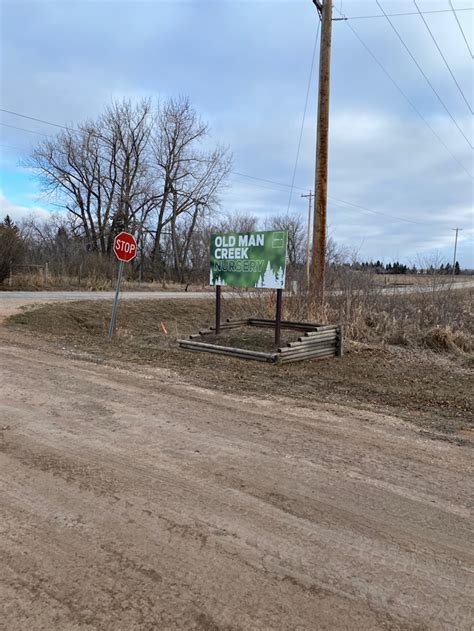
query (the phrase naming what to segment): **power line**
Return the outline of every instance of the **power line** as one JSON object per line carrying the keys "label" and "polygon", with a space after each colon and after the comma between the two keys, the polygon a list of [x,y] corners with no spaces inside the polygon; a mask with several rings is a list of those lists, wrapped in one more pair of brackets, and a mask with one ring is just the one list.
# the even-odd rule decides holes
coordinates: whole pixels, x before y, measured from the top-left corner
{"label": "power line", "polygon": [[450,118],[466,141],[470,148],[474,150],[474,147],[452,114],[420,65],[404,40],[390,18],[388,17],[379,1],[380,0],[376,0],[376,4],[384,14],[389,24],[413,61],[427,83]]}
{"label": "power line", "polygon": [[456,163],[465,171],[469,178],[473,179],[472,175],[463,164],[452,152],[443,140],[423,115],[413,102],[404,91],[392,76],[375,54],[364,41],[350,23],[346,22],[347,26],[367,52],[369,54],[398,91],[430,130],[432,133],[451,156]]}
{"label": "power line", "polygon": [[293,189],[299,158],[303,134],[306,115],[313,72],[316,53],[320,29],[320,21],[318,23],[311,64],[307,85],[306,96],[300,131],[296,155],[292,178],[291,187],[288,202],[287,212],[289,212],[293,193]]}
{"label": "power line", "polygon": [[2,122],[0,122],[0,125],[17,130],[24,131],[26,132],[40,135],[50,137],[50,134],[45,134],[45,133],[21,127],[16,126]]}
{"label": "power line", "polygon": [[374,214],[379,215],[407,223],[425,226],[432,225],[430,224],[407,219],[402,217],[393,215],[379,211],[377,211],[367,207],[330,196],[328,196],[332,204],[347,209],[346,207],[340,204],[345,204],[361,210],[367,212]]}
{"label": "power line", "polygon": [[26,152],[26,149],[21,147],[5,144],[0,144],[0,147],[6,148],[10,149],[23,151],[24,149]]}
{"label": "power line", "polygon": [[[399,216],[393,215],[372,209],[365,206],[344,200],[328,195],[328,197],[334,205],[345,204],[364,211],[398,220],[405,222],[424,226],[431,225],[431,224],[414,221]],[[254,180],[261,181],[283,187],[291,188],[290,184],[279,182],[242,173],[232,172],[234,174]],[[307,191],[308,190],[302,187],[295,186],[292,188],[303,191]],[[279,190],[275,188],[274,190]]]}
{"label": "power line", "polygon": [[463,29],[458,18],[457,13],[457,12],[463,10],[461,9],[455,9],[451,1],[452,0],[448,0],[452,12],[455,18],[462,35],[468,49],[468,50],[471,57],[472,59],[474,56],[471,49]]}
{"label": "power line", "polygon": [[[346,20],[384,18],[386,16],[382,14],[377,14],[375,15],[349,16],[345,16],[341,19]],[[428,10],[421,12],[424,14],[433,14],[450,13],[452,9],[439,9],[437,10]],[[402,12],[400,13],[386,14],[390,17],[409,16],[415,16],[419,14],[416,12]],[[474,8],[459,8],[461,9],[456,9],[456,11],[473,11]],[[340,12],[340,8],[338,11]]]}
{"label": "power line", "polygon": [[[72,133],[77,133],[85,135],[86,137],[91,136],[102,139],[101,135],[96,133],[91,130],[77,129],[57,123],[52,122],[42,119],[10,110],[0,108],[0,112],[6,113],[14,116],[48,125],[64,130],[68,131]],[[33,133],[41,134],[45,136],[52,136],[49,134],[42,134],[42,132],[32,131],[34,130],[28,130],[24,128],[16,128]],[[0,123],[0,124],[5,126],[14,127],[4,123]]]}
{"label": "power line", "polygon": [[416,0],[413,0],[414,4],[417,9],[420,16],[434,43],[450,74],[467,106],[472,115],[473,111],[472,108],[458,82],[455,77],[453,72],[440,47],[427,22],[419,8]]}
{"label": "power line", "polygon": [[[382,216],[395,220],[425,226],[431,225],[432,224],[418,222],[394,215],[393,215],[372,209],[365,206],[330,196],[327,197],[331,200],[331,204],[346,210],[351,210],[351,208],[347,208],[347,206],[353,207],[363,211]],[[238,172],[231,171],[231,174],[260,182],[272,184],[275,186],[263,186],[252,181],[252,185],[260,188],[282,192],[281,189],[277,189],[276,186],[286,188],[291,188],[291,184],[283,183]],[[0,146],[21,150],[23,148],[0,144]],[[293,185],[293,189],[304,191],[308,189]],[[341,205],[345,203],[345,207]]]}
{"label": "power line", "polygon": [[[413,223],[421,225],[430,225],[428,224],[424,224],[393,215],[374,210],[364,206],[329,196],[327,197],[335,202],[342,203],[371,213],[380,215],[405,222]],[[232,174],[241,177],[274,185],[280,187],[294,189],[306,192],[309,189],[290,184],[284,183],[269,179],[259,177],[235,171],[231,171]],[[46,136],[50,135],[24,128],[15,126],[0,122],[0,125],[2,125],[16,129]],[[4,110],[0,108],[0,111],[6,112],[26,118],[39,121],[40,119],[19,114],[15,112]],[[373,56],[370,50],[365,45],[354,30],[348,25],[361,42]],[[53,125],[57,127],[65,127],[60,125],[44,121],[40,121],[46,124]],[[260,185],[261,188],[271,188],[269,187],[263,187]],[[435,135],[437,134],[432,130]],[[443,141],[438,137],[441,142]],[[382,69],[384,69],[382,65]],[[460,162],[461,166],[463,166]]]}
{"label": "power line", "polygon": [[[276,185],[271,185],[261,184],[253,181],[248,183],[250,185],[259,188],[268,190],[277,191],[281,193],[286,195],[286,191],[283,191],[275,186]],[[242,182],[238,180],[234,180],[236,183],[244,185],[244,182]],[[235,172],[231,172],[231,176],[235,177],[236,176]],[[240,177],[247,177],[240,174],[236,174]],[[285,187],[288,186],[288,187],[291,185],[284,185]],[[266,182],[266,180],[263,181]]]}
{"label": "power line", "polygon": [[[246,174],[240,172],[232,171],[233,174],[250,179],[265,182],[279,186],[284,187],[291,188],[290,184],[278,182],[277,181],[250,175]],[[305,192],[309,189],[296,186],[293,186],[294,189],[300,190]]]}
{"label": "power line", "polygon": [[34,117],[27,115],[22,114],[17,112],[1,108],[0,107],[0,112],[9,114],[26,119],[45,124],[66,130],[75,132],[82,131],[80,130],[76,130],[72,128],[59,124]]}

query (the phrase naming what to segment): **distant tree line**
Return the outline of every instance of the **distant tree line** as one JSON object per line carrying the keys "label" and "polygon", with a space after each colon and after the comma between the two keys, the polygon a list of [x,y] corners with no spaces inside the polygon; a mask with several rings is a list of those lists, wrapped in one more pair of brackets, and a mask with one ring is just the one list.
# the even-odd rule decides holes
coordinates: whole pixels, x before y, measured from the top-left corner
{"label": "distant tree line", "polygon": [[[174,282],[185,284],[205,284],[209,277],[210,237],[215,232],[245,232],[274,229],[288,231],[288,267],[290,279],[304,276],[306,252],[306,235],[304,223],[300,217],[283,213],[261,221],[254,216],[233,213],[223,216],[207,213],[197,217],[191,230],[186,221],[177,223],[174,234],[169,230],[160,237],[160,271],[158,275],[152,273],[154,239],[138,238],[138,253],[136,259],[127,265],[127,277],[139,281],[157,280],[163,283]],[[20,274],[36,274],[38,270],[47,270],[51,279],[70,279],[73,284],[80,284],[83,279],[100,285],[100,280],[112,280],[117,268],[115,257],[92,249],[86,236],[76,229],[74,220],[66,213],[56,212],[48,220],[31,216],[16,224],[7,216],[0,226],[0,283],[6,280],[12,271],[16,277]],[[329,262],[335,262],[339,251],[330,239],[329,246]]]}
{"label": "distant tree line", "polygon": [[[64,213],[54,213],[46,220],[31,216],[15,224],[8,215],[0,224],[0,283],[4,282],[12,275],[33,275],[46,272],[59,283],[69,280],[72,284],[79,284],[83,281],[98,285],[113,279],[116,269],[115,257],[91,249],[87,237],[76,229],[74,218]],[[205,213],[197,218],[191,231],[185,222],[177,224],[174,236],[169,232],[163,234],[160,243],[160,274],[158,278],[162,283],[175,282],[186,284],[206,284],[209,276],[209,251],[211,234],[217,232],[247,232],[272,229],[288,231],[288,279],[305,283],[307,234],[304,221],[299,215],[281,214],[259,221],[256,216],[240,214],[236,212],[223,216]],[[327,256],[328,281],[329,285],[341,270],[365,274],[452,274],[452,266],[448,263],[440,263],[437,257],[410,267],[397,261],[384,264],[380,261],[358,261],[355,255],[339,247],[331,237],[328,241]],[[152,264],[154,239],[142,239],[139,243],[139,251],[136,259],[127,266],[127,278],[143,282],[157,278],[149,272]],[[456,262],[454,274],[461,274],[460,263]]]}
{"label": "distant tree line", "polygon": [[[432,263],[425,267],[413,264],[409,266],[398,261],[390,262],[385,264],[379,260],[375,261],[365,261],[353,263],[349,266],[355,269],[374,272],[380,274],[391,274],[395,275],[402,274],[443,274],[452,275],[452,265],[449,263],[434,264]],[[454,272],[458,276],[461,272],[460,263],[456,261]]]}

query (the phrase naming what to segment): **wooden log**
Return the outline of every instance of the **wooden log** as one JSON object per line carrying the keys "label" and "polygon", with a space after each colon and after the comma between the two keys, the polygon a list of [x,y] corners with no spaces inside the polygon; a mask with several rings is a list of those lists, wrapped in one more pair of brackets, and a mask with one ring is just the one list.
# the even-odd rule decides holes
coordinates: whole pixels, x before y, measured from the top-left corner
{"label": "wooden log", "polygon": [[332,332],[336,333],[338,328],[338,327],[334,325],[328,326],[330,325],[323,327],[316,329],[318,330],[311,331],[307,331],[304,335],[304,337],[311,337],[315,335],[328,332]]}
{"label": "wooden log", "polygon": [[188,340],[177,340],[181,348],[190,348],[198,350],[214,350],[222,352],[227,352],[228,354],[235,353],[253,358],[259,357],[266,360],[274,358],[275,353],[268,353],[250,350],[205,343],[203,342],[196,342]]}
{"label": "wooden log", "polygon": [[319,347],[296,349],[291,349],[290,352],[279,353],[278,356],[286,357],[289,356],[294,356],[298,355],[305,354],[326,353],[324,352],[335,354],[337,350],[335,346],[325,346],[323,347]]}
{"label": "wooden log", "polygon": [[337,329],[337,325],[318,325],[317,328],[317,332],[321,332],[330,330],[334,330]]}
{"label": "wooden log", "polygon": [[337,340],[325,340],[315,341],[307,344],[301,343],[291,343],[291,346],[282,347],[277,351],[286,353],[296,351],[308,349],[313,349],[323,347],[333,348],[337,348]]}
{"label": "wooden log", "polygon": [[277,356],[283,358],[301,356],[299,355],[324,354],[326,353],[335,356],[337,351],[336,347],[321,347],[323,348],[303,349],[297,351],[278,353]]}
{"label": "wooden log", "polygon": [[[203,336],[206,335],[215,334],[215,327],[211,326],[207,329],[203,329],[199,331],[199,335]],[[221,331],[224,330],[229,330],[235,328],[236,328],[241,325],[222,323],[220,327]]]}
{"label": "wooden log", "polygon": [[297,354],[279,355],[277,358],[277,363],[282,364],[299,361],[314,359],[330,358],[335,356],[334,349],[331,351],[324,351],[310,352]]}
{"label": "wooden log", "polygon": [[317,335],[305,337],[301,337],[296,341],[287,343],[290,345],[295,345],[308,344],[314,341],[323,340],[337,340],[337,333],[328,331]]}
{"label": "wooden log", "polygon": [[229,317],[226,321],[227,324],[238,326],[236,325],[243,325],[248,324],[248,318],[246,319],[235,319],[237,320],[229,319]]}
{"label": "wooden log", "polygon": [[296,347],[294,348],[310,347],[315,344],[321,343],[325,343],[329,345],[332,344],[337,344],[337,336],[327,336],[322,338],[308,338],[304,341],[293,342],[289,342],[288,345],[289,348]]}
{"label": "wooden log", "polygon": [[316,344],[326,343],[329,344],[337,344],[338,340],[337,337],[333,337],[317,338],[313,339],[307,342],[289,342],[287,345],[288,348],[294,348],[309,347]]}
{"label": "wooden log", "polygon": [[[284,328],[297,330],[310,331],[316,330],[316,325],[312,325],[299,322],[283,321],[281,323],[281,327]],[[270,327],[275,327],[275,321],[273,320],[250,318],[248,322],[249,326]]]}
{"label": "wooden log", "polygon": [[316,348],[321,348],[326,346],[332,348],[337,348],[337,339],[331,340],[316,340],[309,344],[305,344],[297,342],[292,342],[287,346],[282,346],[280,351],[278,352],[287,353],[291,351],[296,351],[305,349]]}
{"label": "wooden log", "polygon": [[205,349],[192,347],[188,347],[182,346],[181,348],[186,351],[198,353],[208,352],[206,353],[216,354],[228,357],[239,359],[269,363],[275,363],[275,358],[271,356],[267,358],[248,356],[237,352],[232,352],[224,351],[217,349]]}
{"label": "wooden log", "polygon": [[323,342],[308,344],[309,345],[304,344],[296,346],[281,347],[277,352],[285,354],[309,350],[315,350],[323,348],[330,348],[337,349],[337,341],[323,341]]}
{"label": "wooden log", "polygon": [[223,355],[240,359],[244,359],[264,362],[275,363],[275,358],[272,354],[265,357],[243,354],[238,349],[234,349],[224,350],[221,348],[203,348],[192,346],[188,346],[180,344],[180,348],[187,351],[198,352],[204,352]]}
{"label": "wooden log", "polygon": [[300,348],[284,348],[280,351],[281,350],[277,350],[278,356],[286,357],[288,355],[297,355],[303,353],[317,353],[320,351],[327,351],[336,354],[337,352],[337,348],[336,344],[318,344],[314,346],[304,346]]}
{"label": "wooden log", "polygon": [[210,328],[208,329],[204,329],[199,331],[199,335],[202,336],[214,334],[215,329]]}

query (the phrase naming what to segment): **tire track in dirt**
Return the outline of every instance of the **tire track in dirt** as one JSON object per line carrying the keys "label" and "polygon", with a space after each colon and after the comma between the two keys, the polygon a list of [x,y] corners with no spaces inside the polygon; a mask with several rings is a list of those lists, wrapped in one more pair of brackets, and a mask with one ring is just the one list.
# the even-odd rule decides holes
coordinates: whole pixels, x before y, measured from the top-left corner
{"label": "tire track in dirt", "polygon": [[297,409],[286,403],[227,396],[171,382],[169,373],[142,369],[131,371],[70,360],[46,352],[3,346],[0,350],[2,394],[0,425],[10,428],[0,432],[1,499],[0,562],[5,569],[0,576],[0,613],[11,629],[24,629],[33,615],[36,628],[167,629],[198,628],[313,629],[356,628],[468,628],[472,617],[472,540],[470,488],[459,483],[473,467],[469,448],[426,440],[407,425],[389,417],[323,406],[315,410]]}

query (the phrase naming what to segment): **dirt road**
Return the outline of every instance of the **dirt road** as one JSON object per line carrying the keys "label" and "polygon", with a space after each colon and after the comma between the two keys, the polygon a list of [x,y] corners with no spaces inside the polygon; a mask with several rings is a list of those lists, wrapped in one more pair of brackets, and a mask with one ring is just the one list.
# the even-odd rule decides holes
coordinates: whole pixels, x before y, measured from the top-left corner
{"label": "dirt road", "polygon": [[8,630],[145,629],[469,629],[473,619],[474,548],[470,515],[472,449],[423,438],[414,428],[396,419],[340,407],[296,408],[289,401],[232,397],[189,386],[165,370],[101,365],[50,352],[44,345],[18,345],[14,334],[0,334],[0,628]]}
{"label": "dirt road", "polygon": [[[115,291],[0,291],[0,310],[9,303],[24,304],[35,304],[49,302],[57,302],[87,300],[113,300]],[[122,291],[120,295],[122,300],[193,300],[212,299],[216,293],[212,291],[187,291]],[[435,285],[419,283],[414,285],[381,287],[380,292],[390,294],[405,294],[430,292],[434,291],[470,289],[474,287],[474,281],[470,278],[466,280],[457,280],[452,283],[441,280]],[[239,297],[240,294],[232,292],[224,292],[223,297]],[[330,295],[340,295],[341,291],[330,291]]]}

